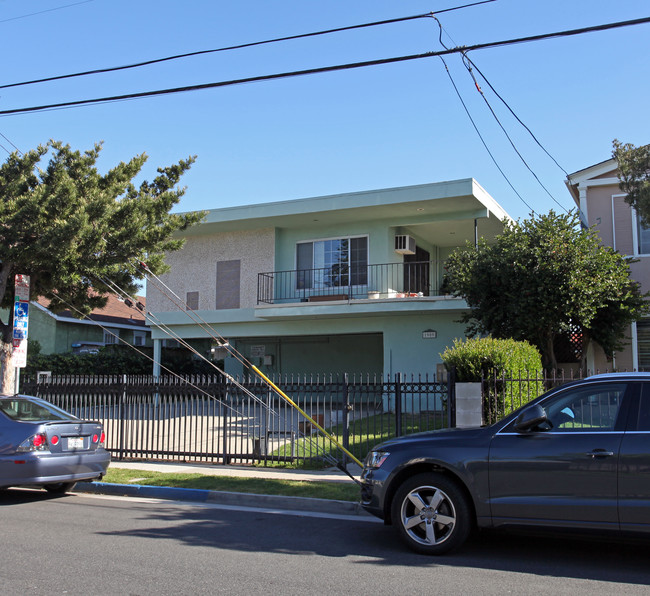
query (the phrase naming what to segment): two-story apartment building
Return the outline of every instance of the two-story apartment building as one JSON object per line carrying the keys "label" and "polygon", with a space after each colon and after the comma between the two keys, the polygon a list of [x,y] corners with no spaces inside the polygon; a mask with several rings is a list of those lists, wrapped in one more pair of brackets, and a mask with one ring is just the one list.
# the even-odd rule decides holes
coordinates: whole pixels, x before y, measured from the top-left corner
{"label": "two-story apartment building", "polygon": [[[632,257],[637,261],[630,264],[632,277],[640,283],[642,292],[650,292],[650,228],[642,226],[635,212],[625,201],[625,194],[620,190],[616,160],[610,159],[569,175],[567,182],[568,188],[579,210],[582,223],[587,227],[595,226],[599,233],[603,244],[614,248],[622,254]],[[589,369],[650,370],[650,319],[634,323],[629,330],[629,343],[624,350],[616,354],[612,362],[607,362],[603,354],[596,352],[590,355]]]}
{"label": "two-story apartment building", "polygon": [[[180,309],[155,282],[147,285],[147,306],[159,323],[217,358],[225,357],[225,369],[232,374],[242,373],[242,364],[216,345],[205,325],[209,325],[242,355],[266,373],[435,373],[443,350],[457,337],[464,337],[464,325],[458,322],[466,303],[443,293],[443,262],[451,250],[479,237],[492,238],[502,231],[507,214],[474,179],[463,180],[210,210],[202,223],[184,232],[185,248],[166,257],[171,270],[160,279],[187,304]],[[158,355],[168,335],[161,327],[153,327],[154,355]]]}

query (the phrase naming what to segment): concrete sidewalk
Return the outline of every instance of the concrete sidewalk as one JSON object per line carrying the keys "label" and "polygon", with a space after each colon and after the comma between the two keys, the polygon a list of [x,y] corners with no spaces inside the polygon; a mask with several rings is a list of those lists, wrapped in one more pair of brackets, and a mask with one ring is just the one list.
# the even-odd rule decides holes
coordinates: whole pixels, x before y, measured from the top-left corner
{"label": "concrete sidewalk", "polygon": [[[357,517],[367,521],[379,521],[363,510],[358,502],[311,498],[283,496],[152,486],[133,484],[113,484],[98,482],[80,482],[74,491],[89,493],[139,497],[215,504],[232,507],[262,509]],[[330,482],[353,482],[349,476],[337,468],[311,471],[241,466],[155,462],[132,462],[112,461],[110,467],[116,468],[173,473],[195,473],[210,475],[251,478]],[[361,471],[358,466],[349,465],[348,470],[358,480]]]}

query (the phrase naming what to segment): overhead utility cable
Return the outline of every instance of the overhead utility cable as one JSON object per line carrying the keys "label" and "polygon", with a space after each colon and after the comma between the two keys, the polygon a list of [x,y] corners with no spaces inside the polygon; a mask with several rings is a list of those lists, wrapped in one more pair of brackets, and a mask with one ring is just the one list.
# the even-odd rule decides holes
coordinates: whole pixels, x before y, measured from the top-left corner
{"label": "overhead utility cable", "polygon": [[517,147],[512,139],[512,138],[503,125],[484,93],[475,77],[470,64],[465,63],[465,57],[463,54],[463,62],[474,82],[475,87],[483,99],[492,115],[509,142],[511,146],[521,161],[535,179],[540,186],[546,193],[559,207],[565,211],[567,210],[553,195],[543,183],[535,172],[530,166]]}
{"label": "overhead utility cable", "polygon": [[[0,89],[85,76],[112,72],[141,67],[174,60],[208,54],[234,50],[287,41],[324,35],[358,29],[390,24],[423,18],[433,17],[433,12],[422,14],[342,27],[319,31],[282,37],[206,50],[202,50],[159,58],[120,66],[97,69],[74,73],[31,80],[22,82],[0,85]],[[484,0],[470,4],[436,11],[436,14],[444,13],[491,2],[496,0]]]}
{"label": "overhead utility cable", "polygon": [[[20,154],[22,154],[22,153],[18,147],[6,136],[2,133],[0,133],[0,136],[4,139]],[[2,145],[0,145],[8,154],[11,154],[12,152]]]}
{"label": "overhead utility cable", "polygon": [[95,0],[82,0],[82,1],[74,3],[52,8],[28,14],[9,18],[0,20],[0,23],[8,22],[42,14],[59,10],[83,4],[89,3]]}
{"label": "overhead utility cable", "polygon": [[[511,136],[503,125],[480,86],[475,76],[470,61],[464,53],[462,55],[462,62],[472,79],[475,87],[481,96],[492,115],[518,157],[535,179],[540,186],[553,201],[561,208],[566,211],[564,207],[552,194],[542,182],[538,176],[530,166],[515,144]],[[446,49],[448,49],[442,40],[443,30],[442,24],[437,17],[433,17],[439,26],[439,43]],[[447,73],[451,76],[447,68]],[[460,95],[457,88],[456,92]],[[447,67],[445,62],[445,69]],[[520,198],[522,197],[517,193]],[[466,106],[463,104],[466,110]]]}
{"label": "overhead utility cable", "polygon": [[452,48],[447,50],[346,64],[258,76],[239,79],[135,93],[51,104],[6,110],[1,110],[0,115],[9,115],[72,107],[164,95],[237,85],[247,83],[257,82],[360,68],[448,55],[549,39],[570,36],[631,26],[650,23],[650,16],[644,18],[577,29],[499,41]]}
{"label": "overhead utility cable", "polygon": [[530,206],[516,189],[503,170],[492,153],[479,129],[468,108],[455,82],[443,57],[441,55],[440,57],[446,69],[446,72],[463,107],[469,119],[488,154],[506,182],[521,201],[534,213],[534,209]]}
{"label": "overhead utility cable", "polygon": [[562,166],[553,156],[541,143],[530,129],[518,116],[511,107],[496,90],[484,74],[478,67],[475,62],[470,59],[467,55],[464,55],[464,59],[476,70],[484,81],[495,95],[504,105],[512,115],[519,123],[530,135],[535,142],[557,166],[561,170],[568,176],[569,176],[568,172]]}

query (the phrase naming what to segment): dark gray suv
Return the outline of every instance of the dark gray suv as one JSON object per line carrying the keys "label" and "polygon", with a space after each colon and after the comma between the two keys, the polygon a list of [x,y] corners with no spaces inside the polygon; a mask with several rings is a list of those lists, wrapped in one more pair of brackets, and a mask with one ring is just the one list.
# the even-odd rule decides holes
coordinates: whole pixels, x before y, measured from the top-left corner
{"label": "dark gray suv", "polygon": [[375,447],[366,458],[362,475],[362,504],[365,509],[397,528],[401,536],[412,549],[425,554],[441,554],[462,545],[473,527],[535,526],[640,532],[650,532],[650,373],[613,373],[593,376],[552,390],[492,426],[470,429],[452,429],[418,434],[387,441]]}

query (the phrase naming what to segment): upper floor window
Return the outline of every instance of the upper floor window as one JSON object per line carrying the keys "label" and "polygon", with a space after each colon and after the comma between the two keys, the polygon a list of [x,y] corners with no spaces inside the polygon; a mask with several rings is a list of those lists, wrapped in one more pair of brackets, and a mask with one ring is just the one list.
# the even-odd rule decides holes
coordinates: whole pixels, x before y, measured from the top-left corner
{"label": "upper floor window", "polygon": [[368,245],[368,237],[353,237],[307,242],[297,244],[297,289],[318,289],[334,287],[346,287],[352,285],[367,285]]}
{"label": "upper floor window", "polygon": [[641,222],[640,218],[637,215],[637,225],[638,247],[638,254],[643,254],[645,255],[650,254],[650,226],[644,226]]}
{"label": "upper floor window", "polygon": [[186,310],[198,310],[199,306],[199,291],[191,291],[186,293]]}

